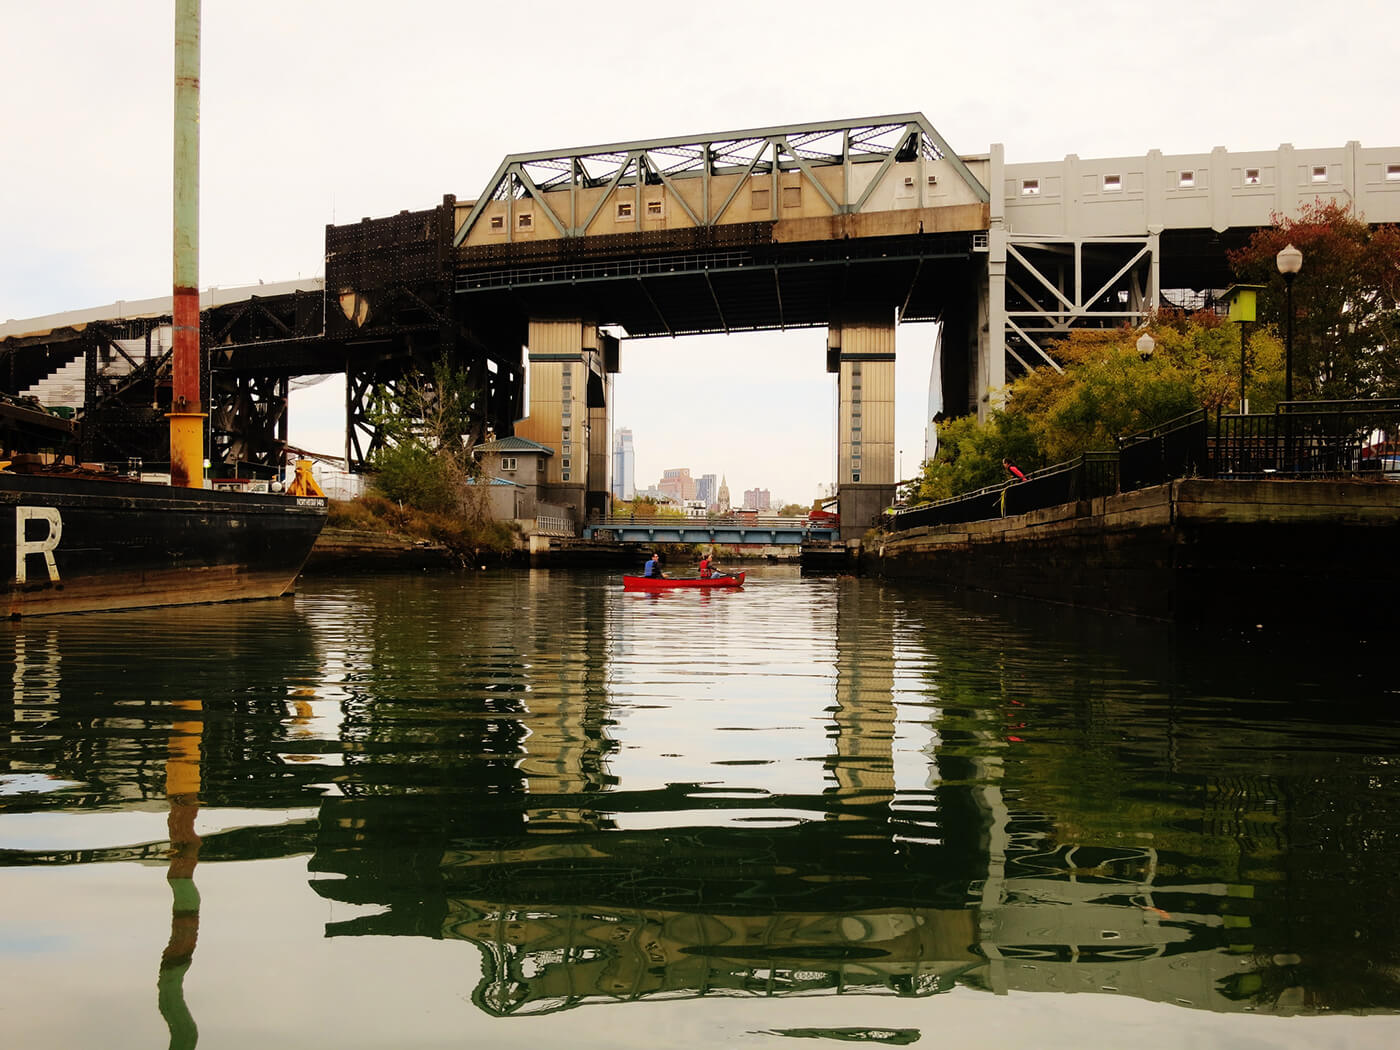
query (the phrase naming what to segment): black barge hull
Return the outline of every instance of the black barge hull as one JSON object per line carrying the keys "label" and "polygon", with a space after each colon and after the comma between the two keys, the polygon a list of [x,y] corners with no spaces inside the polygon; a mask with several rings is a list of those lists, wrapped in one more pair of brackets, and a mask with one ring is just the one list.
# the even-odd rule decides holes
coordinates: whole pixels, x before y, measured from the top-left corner
{"label": "black barge hull", "polygon": [[131,481],[0,473],[0,561],[9,579],[5,611],[10,617],[216,602],[280,596],[288,591],[307,558],[327,516],[325,498],[187,489]]}

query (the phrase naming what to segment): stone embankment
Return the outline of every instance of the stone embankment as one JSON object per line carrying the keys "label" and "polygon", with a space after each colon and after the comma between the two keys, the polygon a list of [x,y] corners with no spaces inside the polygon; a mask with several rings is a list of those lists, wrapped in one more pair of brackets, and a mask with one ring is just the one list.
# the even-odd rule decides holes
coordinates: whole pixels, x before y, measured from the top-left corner
{"label": "stone embankment", "polygon": [[303,570],[304,574],[322,575],[411,570],[461,568],[462,560],[445,546],[388,533],[327,527],[322,531]]}
{"label": "stone embankment", "polygon": [[1400,581],[1400,483],[1350,481],[1233,481],[1186,479],[1134,492],[1067,504],[1007,518],[918,528],[885,535],[866,549],[866,570],[893,579],[924,579],[963,588],[1184,623],[1233,622],[1252,626],[1304,619],[1321,626],[1396,615],[1395,587]]}

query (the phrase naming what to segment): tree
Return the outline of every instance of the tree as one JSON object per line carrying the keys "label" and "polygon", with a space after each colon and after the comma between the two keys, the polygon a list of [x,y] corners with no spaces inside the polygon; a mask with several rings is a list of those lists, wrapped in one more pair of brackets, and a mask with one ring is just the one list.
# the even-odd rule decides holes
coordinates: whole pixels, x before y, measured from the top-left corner
{"label": "tree", "polygon": [[1045,460],[1028,425],[1028,417],[995,410],[983,424],[974,416],[958,417],[938,423],[938,446],[934,457],[924,463],[916,497],[917,501],[933,501],[961,494],[1004,481],[1009,477],[1002,460],[1008,460],[1027,472],[1044,465]]}
{"label": "tree", "polygon": [[1303,266],[1293,283],[1294,328],[1293,381],[1294,397],[1335,399],[1400,395],[1400,226],[1372,227],[1342,204],[1317,200],[1303,207],[1296,218],[1273,214],[1273,226],[1257,231],[1243,249],[1230,253],[1229,259],[1240,281],[1264,285],[1261,320],[1270,321],[1282,332],[1287,323],[1285,286],[1276,264],[1276,253],[1290,243],[1303,252]]}
{"label": "tree", "polygon": [[[1114,449],[1120,436],[1155,427],[1196,409],[1234,411],[1240,395],[1240,325],[1226,323],[1213,313],[1186,314],[1178,311],[1160,311],[1145,331],[1155,340],[1151,354],[1144,356],[1136,344],[1143,331],[1131,328],[1078,330],[1052,348],[1064,371],[1042,368],[1009,384],[1005,409],[991,413],[983,424],[970,416],[938,423],[938,453],[924,468],[916,498],[935,501],[1008,480],[1003,458],[1025,471],[1072,459],[1085,451]],[[1253,410],[1271,409],[1282,393],[1282,346],[1270,330],[1256,328],[1249,338],[1246,389]]]}
{"label": "tree", "polygon": [[370,415],[385,444],[373,455],[374,486],[386,497],[435,514],[460,514],[479,521],[487,514],[483,490],[472,484],[483,472],[473,452],[473,394],[464,372],[442,358],[429,369],[408,373],[391,392],[381,387]]}
{"label": "tree", "polygon": [[[1136,346],[1142,330],[1127,328],[1076,331],[1053,347],[1054,356],[1065,365],[1063,373],[1042,368],[1014,382],[1009,389],[1007,412],[1023,416],[1046,462],[1061,462],[1086,451],[1114,448],[1118,437],[1157,426],[1197,408],[1235,410],[1240,396],[1240,328],[1207,311],[1192,314],[1160,310],[1145,331],[1155,340],[1151,354],[1145,357]],[[1255,329],[1250,336],[1245,390],[1253,410],[1270,409],[1282,393],[1282,347],[1270,331]]]}

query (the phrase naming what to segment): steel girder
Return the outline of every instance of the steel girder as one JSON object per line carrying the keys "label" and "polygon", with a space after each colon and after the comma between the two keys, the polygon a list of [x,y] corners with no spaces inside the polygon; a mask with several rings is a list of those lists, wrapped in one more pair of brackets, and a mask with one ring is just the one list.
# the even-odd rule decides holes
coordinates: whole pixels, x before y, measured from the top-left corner
{"label": "steel girder", "polygon": [[[583,236],[609,196],[605,191],[587,212],[579,207],[578,191],[602,187],[609,191],[621,185],[646,183],[674,188],[674,181],[723,175],[776,175],[783,170],[801,170],[834,214],[860,213],[887,167],[900,160],[943,160],[950,164],[983,204],[991,196],[922,113],[792,125],[510,155],[502,162],[455,234],[453,246],[461,246],[490,202],[530,199],[561,237]],[[853,200],[835,198],[814,175],[815,168],[861,164],[880,163],[881,170]],[[745,181],[740,180],[725,200],[711,212],[707,192],[699,214],[676,192],[672,197],[698,228],[718,225]],[[545,194],[569,188],[569,215],[560,214],[546,203]]]}
{"label": "steel girder", "polygon": [[275,478],[282,473],[288,437],[287,401],[289,380],[285,375],[259,376],[213,373],[209,409],[209,443],[211,468],[221,476]]}
{"label": "steel girder", "polygon": [[1005,311],[1005,346],[1007,354],[1027,373],[1041,364],[1062,371],[1048,349],[1049,343],[1066,338],[1072,328],[1097,328],[1144,324],[1161,299],[1154,272],[1155,239],[1151,237],[1012,237],[1006,244]]}

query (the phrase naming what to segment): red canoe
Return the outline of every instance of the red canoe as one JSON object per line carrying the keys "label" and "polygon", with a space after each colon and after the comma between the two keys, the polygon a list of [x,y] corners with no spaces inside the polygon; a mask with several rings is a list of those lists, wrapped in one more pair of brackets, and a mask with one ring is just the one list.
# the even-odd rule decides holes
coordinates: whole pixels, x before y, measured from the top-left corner
{"label": "red canoe", "polygon": [[656,591],[677,588],[742,587],[746,573],[741,572],[736,575],[722,575],[705,578],[675,578],[665,577],[657,578],[641,576],[623,575],[624,590]]}

